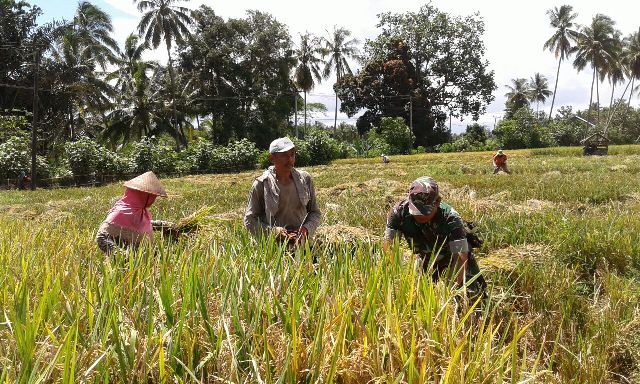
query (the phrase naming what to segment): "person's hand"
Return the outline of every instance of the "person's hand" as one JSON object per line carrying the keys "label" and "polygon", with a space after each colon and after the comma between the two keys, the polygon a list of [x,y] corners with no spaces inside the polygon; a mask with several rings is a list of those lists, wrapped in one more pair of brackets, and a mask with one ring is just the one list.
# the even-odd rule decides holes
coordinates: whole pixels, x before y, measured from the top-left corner
{"label": "person's hand", "polygon": [[287,239],[289,238],[289,234],[286,228],[282,227],[274,226],[271,231],[272,231],[273,236],[279,239]]}
{"label": "person's hand", "polygon": [[296,241],[296,245],[303,244],[305,243],[308,237],[308,230],[306,227],[302,226],[298,232],[295,241]]}

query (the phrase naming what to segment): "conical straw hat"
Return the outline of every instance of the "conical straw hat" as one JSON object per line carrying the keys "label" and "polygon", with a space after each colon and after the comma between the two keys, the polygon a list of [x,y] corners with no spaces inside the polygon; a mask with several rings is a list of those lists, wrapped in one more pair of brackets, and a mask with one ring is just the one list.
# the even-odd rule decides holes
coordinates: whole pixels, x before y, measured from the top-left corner
{"label": "conical straw hat", "polygon": [[125,187],[145,192],[163,197],[167,197],[167,194],[165,190],[159,180],[156,176],[151,170],[145,173],[125,182],[124,185]]}

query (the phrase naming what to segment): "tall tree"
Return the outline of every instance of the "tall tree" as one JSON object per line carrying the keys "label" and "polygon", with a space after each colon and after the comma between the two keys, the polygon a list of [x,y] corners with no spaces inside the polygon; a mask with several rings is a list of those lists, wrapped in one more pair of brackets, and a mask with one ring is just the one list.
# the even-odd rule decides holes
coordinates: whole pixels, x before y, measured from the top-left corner
{"label": "tall tree", "polygon": [[323,63],[322,57],[326,54],[321,45],[321,39],[307,32],[300,35],[300,42],[298,47],[295,51],[295,57],[298,63],[295,72],[295,82],[298,87],[304,91],[304,124],[305,130],[307,125],[307,93],[315,86],[315,82],[321,82],[322,76],[320,67]]}
{"label": "tall tree", "polygon": [[506,119],[511,119],[516,112],[523,107],[529,106],[529,102],[531,93],[530,83],[524,78],[511,79],[511,85],[504,85],[509,91],[504,95],[507,99],[506,104]]}
{"label": "tall tree", "polygon": [[551,106],[549,116],[551,120],[557,89],[559,76],[560,66],[563,60],[567,59],[570,55],[572,42],[576,39],[577,33],[573,28],[573,21],[578,15],[573,12],[573,7],[569,5],[564,5],[559,8],[550,9],[546,12],[550,19],[550,24],[555,30],[554,34],[546,41],[543,48],[550,51],[554,52],[555,56],[558,60],[558,64],[556,78]]}
{"label": "tall tree", "polygon": [[631,97],[634,91],[634,83],[636,79],[640,79],[640,27],[638,31],[630,35],[624,39],[624,45],[622,58],[623,64],[627,71],[630,83],[631,89],[628,100],[627,106],[630,106]]}
{"label": "tall tree", "polygon": [[115,87],[122,96],[128,89],[136,86],[133,85],[134,78],[140,69],[150,70],[157,66],[155,62],[144,61],[142,58],[143,53],[149,49],[149,45],[143,41],[141,43],[139,35],[134,34],[130,34],[125,41],[124,48],[114,60],[115,69],[107,74],[105,80],[110,81],[115,81]]}
{"label": "tall tree", "polygon": [[168,59],[168,67],[170,80],[173,115],[173,124],[177,125],[178,121],[175,97],[175,80],[171,50],[173,43],[184,44],[185,40],[190,34],[189,27],[192,21],[189,9],[174,4],[184,1],[182,0],[137,0],[137,9],[144,14],[138,26],[139,32],[144,35],[145,41],[150,44],[153,48],[157,48],[163,40],[167,49]]}
{"label": "tall tree", "polygon": [[72,29],[70,33],[74,34],[74,40],[79,44],[80,54],[79,59],[84,62],[92,61],[104,70],[107,64],[114,60],[114,52],[118,52],[118,46],[115,40],[110,36],[113,31],[113,26],[109,15],[88,1],[82,1],[79,4],[73,20]]}
{"label": "tall tree", "polygon": [[429,4],[421,7],[419,11],[396,14],[384,13],[378,16],[380,20],[377,26],[382,30],[377,38],[366,43],[362,69],[356,76],[344,75],[335,88],[342,102],[340,110],[352,117],[362,109],[367,109],[356,121],[360,134],[380,124],[382,117],[402,117],[412,129],[415,139],[414,145],[433,146],[449,139],[450,133],[445,123],[450,114],[457,117],[471,116],[475,121],[484,111],[488,103],[492,101],[495,85],[493,72],[488,69],[488,62],[483,58],[485,50],[481,37],[484,32],[484,22],[477,14],[465,17],[452,16]]}
{"label": "tall tree", "polygon": [[[339,82],[343,75],[346,74],[353,74],[347,60],[357,57],[359,53],[358,46],[359,40],[352,38],[350,40],[351,32],[344,28],[338,28],[334,27],[333,33],[329,37],[324,39],[325,47],[327,53],[329,57],[325,64],[323,75],[326,79],[334,70],[336,75],[336,83]],[[335,99],[334,124],[334,134],[337,127],[338,96],[336,92]]]}
{"label": "tall tree", "polygon": [[571,49],[575,54],[573,65],[580,71],[590,64],[592,68],[592,81],[587,119],[591,119],[591,114],[593,99],[593,90],[596,83],[596,78],[604,79],[606,69],[611,67],[615,63],[620,48],[619,39],[616,38],[617,32],[614,27],[615,23],[610,17],[600,14],[594,16],[590,25],[582,27],[577,36],[577,45]]}
{"label": "tall tree", "polygon": [[552,92],[548,88],[548,82],[545,76],[544,76],[539,73],[535,73],[531,79],[529,83],[529,87],[530,91],[529,97],[531,101],[536,102],[536,119],[539,119],[539,104],[540,102],[544,103],[548,97],[552,95]]}

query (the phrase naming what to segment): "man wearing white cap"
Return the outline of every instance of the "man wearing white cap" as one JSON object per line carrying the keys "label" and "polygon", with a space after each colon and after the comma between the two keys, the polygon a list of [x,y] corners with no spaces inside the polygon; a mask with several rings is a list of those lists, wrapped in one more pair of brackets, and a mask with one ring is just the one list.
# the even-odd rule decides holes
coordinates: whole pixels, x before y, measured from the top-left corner
{"label": "man wearing white cap", "polygon": [[275,139],[269,146],[269,161],[273,164],[259,177],[253,183],[244,219],[244,225],[255,237],[270,232],[277,237],[283,240],[297,245],[312,237],[320,222],[321,214],[317,204],[314,186],[310,175],[306,171],[294,169],[296,152],[295,145],[288,137]]}

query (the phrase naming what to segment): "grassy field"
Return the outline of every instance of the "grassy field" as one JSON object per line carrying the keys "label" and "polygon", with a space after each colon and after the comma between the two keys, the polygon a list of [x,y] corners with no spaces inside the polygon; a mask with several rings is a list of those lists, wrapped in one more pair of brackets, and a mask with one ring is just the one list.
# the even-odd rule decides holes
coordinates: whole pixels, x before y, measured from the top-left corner
{"label": "grassy field", "polygon": [[[154,217],[173,221],[208,204],[214,212],[201,232],[173,243],[158,238],[156,247],[106,260],[92,240],[107,211],[123,191],[119,184],[99,188],[0,192],[0,383],[98,382],[147,383],[217,382],[462,383],[640,383],[640,146],[611,147],[612,156],[583,158],[577,148],[509,151],[512,175],[491,175],[490,153],[434,154],[393,157],[387,166],[374,159],[354,159],[306,169],[313,175],[324,221],[318,235],[324,242],[315,252],[320,262],[314,267],[309,249],[292,257],[272,242],[253,244],[240,224],[252,180],[261,171],[162,180],[170,196],[151,207]],[[380,240],[389,206],[403,196],[413,178],[427,174],[439,181],[446,201],[479,226],[485,243],[477,253],[490,288],[489,302],[475,307],[444,282],[435,284],[414,271],[412,258],[401,246],[386,256],[380,252]]]}

